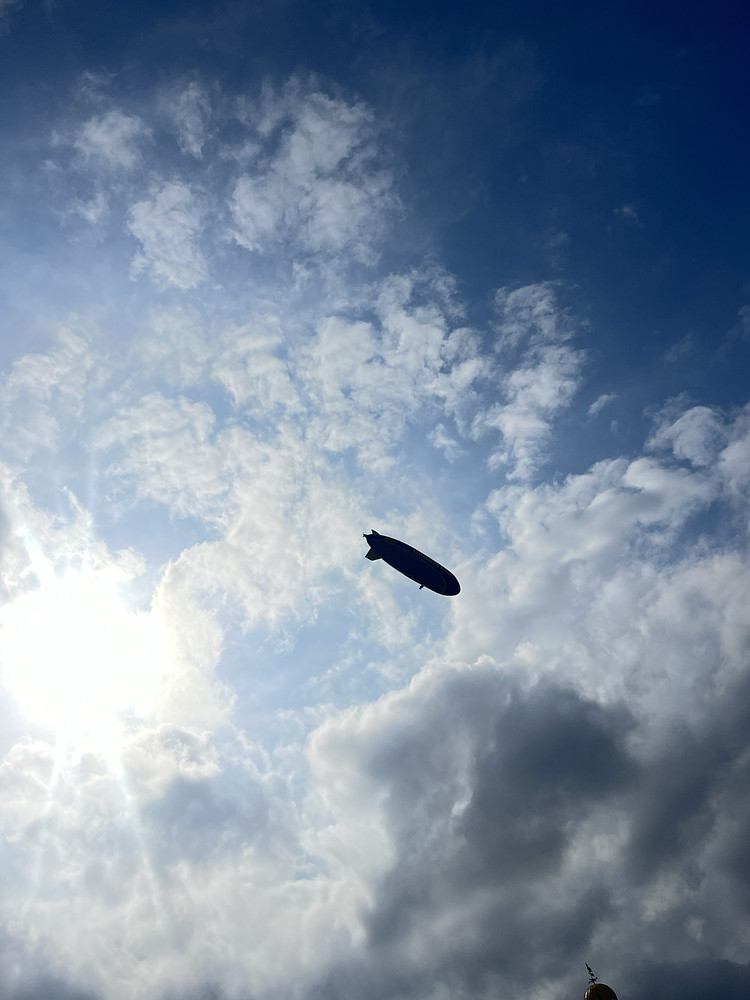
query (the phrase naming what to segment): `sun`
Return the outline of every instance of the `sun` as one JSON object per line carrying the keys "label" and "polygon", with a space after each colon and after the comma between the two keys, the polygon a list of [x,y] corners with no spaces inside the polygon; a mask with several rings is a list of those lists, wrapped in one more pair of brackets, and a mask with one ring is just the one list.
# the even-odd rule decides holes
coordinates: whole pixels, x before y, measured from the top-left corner
{"label": "sun", "polygon": [[55,730],[58,744],[75,753],[92,751],[113,762],[119,760],[124,721],[128,718],[148,716],[166,670],[168,650],[163,626],[157,612],[130,609],[123,597],[123,587],[132,577],[116,566],[70,570],[59,576],[48,562],[36,567],[40,585],[0,610],[0,669],[4,684],[28,721]]}

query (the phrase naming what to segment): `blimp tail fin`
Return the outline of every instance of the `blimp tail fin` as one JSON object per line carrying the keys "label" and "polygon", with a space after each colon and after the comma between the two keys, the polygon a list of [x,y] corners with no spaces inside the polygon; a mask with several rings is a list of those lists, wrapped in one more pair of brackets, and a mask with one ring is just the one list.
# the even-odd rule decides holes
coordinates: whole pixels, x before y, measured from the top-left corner
{"label": "blimp tail fin", "polygon": [[366,558],[373,561],[377,560],[381,558],[381,556],[375,552],[371,547],[366,554]]}

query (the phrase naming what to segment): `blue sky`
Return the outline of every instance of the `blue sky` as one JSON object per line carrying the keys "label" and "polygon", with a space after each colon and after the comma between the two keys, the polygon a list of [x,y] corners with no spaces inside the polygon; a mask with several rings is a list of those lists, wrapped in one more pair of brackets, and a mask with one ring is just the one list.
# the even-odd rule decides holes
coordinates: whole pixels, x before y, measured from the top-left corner
{"label": "blue sky", "polygon": [[[0,417],[0,995],[11,1000],[264,1000],[564,998],[584,993],[586,960],[626,1000],[646,1000],[657,979],[664,996],[693,1000],[748,992],[748,845],[750,360],[745,33],[739,17],[694,3],[657,11],[646,5],[462,4],[174,4],[0,3]],[[463,591],[448,601],[363,557],[370,528],[408,540],[457,573]]]}

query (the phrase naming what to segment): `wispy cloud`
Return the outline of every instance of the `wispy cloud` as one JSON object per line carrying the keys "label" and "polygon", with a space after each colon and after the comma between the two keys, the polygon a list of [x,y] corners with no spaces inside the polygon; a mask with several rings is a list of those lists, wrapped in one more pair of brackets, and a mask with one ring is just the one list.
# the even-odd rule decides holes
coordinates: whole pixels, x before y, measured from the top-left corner
{"label": "wispy cloud", "polygon": [[588,413],[589,416],[594,417],[598,415],[603,408],[618,398],[616,393],[604,393],[599,395],[595,401],[589,406]]}
{"label": "wispy cloud", "polygon": [[504,447],[493,452],[489,459],[490,467],[507,466],[509,479],[528,480],[545,459],[545,450],[552,433],[552,420],[569,405],[579,387],[585,356],[581,350],[568,346],[566,342],[572,335],[569,317],[557,308],[554,287],[549,284],[539,284],[510,291],[502,288],[495,297],[499,320],[497,331],[497,350],[501,358],[515,359],[512,370],[501,376],[499,389],[503,400],[478,413],[474,420],[473,433],[476,438],[491,429],[499,431]]}
{"label": "wispy cloud", "polygon": [[101,116],[92,117],[77,130],[73,143],[74,147],[87,162],[93,160],[110,169],[132,170],[139,164],[142,144],[150,135],[149,129],[139,117],[127,115],[118,109],[114,109]]}
{"label": "wispy cloud", "polygon": [[90,374],[95,362],[85,332],[70,325],[59,330],[56,348],[49,352],[23,355],[15,361],[10,372],[0,382],[0,403],[3,413],[2,422],[6,453],[27,461],[38,448],[56,450],[61,443],[61,423],[70,428],[70,421],[79,416],[84,404]]}
{"label": "wispy cloud", "polygon": [[307,94],[290,91],[276,98],[267,93],[260,109],[249,112],[245,120],[264,146],[278,138],[277,150],[268,158],[260,158],[256,170],[244,174],[236,181],[230,202],[237,242],[251,250],[260,250],[290,239],[302,249],[313,253],[336,254],[344,252],[363,264],[375,262],[378,243],[383,231],[384,215],[396,205],[390,173],[372,166],[375,153],[372,143],[374,128],[371,112],[363,104],[350,104],[315,91]]}
{"label": "wispy cloud", "polygon": [[635,204],[626,203],[614,209],[614,214],[619,216],[627,220],[631,223],[643,229],[643,225],[644,225],[639,217]]}
{"label": "wispy cloud", "polygon": [[182,152],[202,160],[202,150],[212,133],[212,110],[209,92],[201,82],[194,80],[186,84],[174,86],[161,94],[159,101],[159,110],[171,120],[176,131],[178,143]]}
{"label": "wispy cloud", "polygon": [[199,244],[203,213],[197,196],[188,185],[177,181],[170,181],[154,187],[148,198],[133,204],[128,213],[128,230],[141,243],[141,249],[132,260],[132,273],[135,277],[144,270],[149,270],[156,284],[161,287],[173,286],[183,290],[193,288],[207,277],[207,265]]}

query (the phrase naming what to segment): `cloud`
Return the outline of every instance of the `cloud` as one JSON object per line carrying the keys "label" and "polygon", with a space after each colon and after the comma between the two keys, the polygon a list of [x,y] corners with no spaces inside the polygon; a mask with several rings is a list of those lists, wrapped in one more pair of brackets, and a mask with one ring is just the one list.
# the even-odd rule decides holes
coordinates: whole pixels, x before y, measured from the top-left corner
{"label": "cloud", "polygon": [[166,504],[180,516],[192,516],[210,519],[218,516],[219,503],[228,488],[220,457],[211,441],[215,419],[213,412],[205,403],[192,402],[183,397],[171,401],[155,392],[142,399],[138,406],[126,408],[101,426],[94,437],[94,448],[107,451],[117,445],[123,450],[121,459],[107,470],[110,477],[125,477],[134,484],[137,497],[157,499]]}
{"label": "cloud", "polygon": [[557,308],[554,288],[551,284],[543,283],[514,290],[501,289],[496,295],[496,306],[500,318],[497,327],[497,351],[509,359],[517,352],[522,352],[510,371],[501,377],[499,389],[502,401],[478,412],[474,419],[472,433],[476,439],[490,430],[499,430],[504,446],[494,451],[489,458],[490,467],[509,466],[508,479],[529,480],[545,458],[545,448],[552,436],[552,421],[569,405],[578,389],[585,357],[583,352],[565,344],[572,334],[567,316]]}
{"label": "cloud", "polygon": [[114,109],[101,116],[94,116],[86,122],[77,130],[73,143],[74,147],[86,161],[93,161],[111,170],[133,170],[140,162],[140,150],[144,140],[150,136],[150,130],[138,116],[127,115],[118,109]]}
{"label": "cloud", "polygon": [[[461,657],[488,652],[502,662],[514,658],[516,648],[531,638],[539,650],[535,668],[524,659],[525,670],[572,669],[577,681],[601,696],[627,697],[629,705],[644,701],[658,717],[699,713],[707,666],[700,652],[721,638],[722,648],[734,651],[716,658],[711,684],[726,683],[742,669],[742,638],[735,631],[735,601],[727,581],[734,579],[737,596],[745,592],[746,568],[722,544],[725,532],[716,533],[713,549],[694,539],[694,519],[708,514],[729,526],[735,525],[736,475],[748,435],[743,414],[736,415],[724,445],[719,437],[709,466],[678,467],[668,455],[662,462],[649,457],[598,462],[584,474],[568,476],[563,482],[530,488],[515,484],[490,493],[488,504],[502,534],[503,546],[475,567],[458,568],[464,594],[472,594],[456,606],[456,630],[449,646]],[[561,637],[581,613],[587,618],[576,626],[577,634],[561,646]],[[697,606],[704,610],[687,624],[678,609]]]}
{"label": "cloud", "polygon": [[458,443],[447,431],[443,424],[439,423],[432,432],[428,435],[428,439],[435,448],[442,450],[449,461],[454,461],[460,454],[466,454]]}
{"label": "cloud", "polygon": [[184,290],[195,287],[207,277],[207,265],[198,243],[202,227],[203,213],[198,198],[187,184],[177,181],[170,181],[152,188],[149,198],[131,205],[128,215],[128,231],[141,243],[141,249],[133,259],[131,272],[135,276],[148,268],[157,286],[163,288],[171,286]]}
{"label": "cloud", "polygon": [[701,406],[691,407],[679,416],[675,415],[675,406],[672,405],[665,410],[658,420],[658,426],[649,438],[648,445],[653,448],[669,448],[678,459],[686,460],[696,466],[705,466],[711,463],[725,438],[725,431],[718,413],[709,407]]}
{"label": "cloud", "polygon": [[440,287],[432,275],[416,273],[389,277],[377,287],[373,305],[378,322],[354,322],[334,315],[319,322],[316,336],[301,352],[299,373],[313,400],[316,412],[308,427],[325,449],[336,452],[354,448],[362,468],[383,469],[393,463],[388,453],[404,435],[410,423],[434,430],[433,417],[451,418],[463,427],[474,403],[479,386],[487,377],[491,362],[482,355],[476,335],[463,326],[452,326],[449,310],[440,302]]}
{"label": "cloud", "polygon": [[[690,534],[691,519],[714,508],[745,510],[740,478],[748,415],[675,408],[657,415],[654,450],[631,459],[611,458],[555,484],[514,484],[491,493],[486,505],[504,540],[467,563],[461,604],[451,605],[446,641],[423,639],[415,675],[381,697],[365,697],[354,678],[350,706],[312,705],[294,740],[265,743],[235,710],[237,693],[220,664],[229,625],[218,609],[227,598],[239,602],[247,629],[290,615],[311,618],[334,601],[365,618],[378,604],[357,588],[352,545],[367,507],[364,496],[308,426],[319,405],[332,405],[331,428],[379,391],[393,420],[384,456],[402,441],[399,414],[419,415],[428,400],[459,407],[450,373],[477,357],[472,333],[453,329],[425,284],[390,279],[379,288],[377,323],[323,322],[303,350],[283,352],[279,325],[268,320],[230,328],[214,341],[215,370],[204,357],[205,333],[194,314],[158,314],[189,340],[178,379],[215,378],[253,423],[226,422],[203,400],[152,392],[118,408],[92,439],[110,459],[109,482],[132,499],[157,501],[177,516],[201,518],[217,536],[185,549],[160,574],[152,603],[170,631],[175,665],[149,719],[127,729],[118,775],[93,754],[56,770],[54,746],[41,738],[16,740],[3,757],[3,849],[14,851],[13,880],[5,876],[3,918],[21,984],[64,968],[66,990],[109,996],[189,991],[196,982],[217,983],[227,996],[273,996],[289,988],[328,1000],[350,992],[353,980],[371,995],[487,997],[520,990],[530,979],[556,996],[576,987],[571,965],[592,955],[615,987],[668,964],[677,983],[686,957],[742,983],[748,900],[743,850],[749,817],[744,805],[748,740],[746,661],[750,571],[744,546],[728,550]],[[44,519],[16,492],[44,545],[62,545],[74,534],[82,550],[91,528]],[[270,650],[243,659],[244,684],[259,693],[272,668]],[[388,619],[409,619],[406,603],[394,598],[368,636],[385,643]],[[20,917],[10,912],[34,873],[40,886]],[[6,562],[7,585],[24,574]],[[635,973],[626,962],[634,953],[643,957]]]}
{"label": "cloud", "polygon": [[285,352],[284,332],[278,317],[268,316],[243,326],[233,327],[225,332],[223,349],[218,351],[210,375],[231,397],[235,405],[249,413],[267,418],[283,412],[290,414],[299,412],[302,407],[290,364],[283,356]]}
{"label": "cloud", "polygon": [[[95,179],[94,196],[72,198],[68,210],[95,224],[108,211],[115,220],[124,212],[126,231],[142,244],[132,263],[132,274],[148,271],[158,287],[187,291],[204,281],[209,270],[201,243],[212,240],[223,257],[231,254],[231,243],[260,254],[316,263],[317,268],[331,269],[377,263],[389,225],[400,207],[379,126],[367,104],[324,93],[320,81],[293,78],[279,92],[265,86],[256,100],[223,98],[219,87],[196,79],[163,87],[152,107],[145,103],[137,116],[113,106],[85,120],[76,127],[72,143],[77,155],[68,166],[71,188],[80,190],[80,175]],[[222,171],[201,172],[201,187],[196,185],[196,169],[210,140],[217,162],[227,165]],[[107,107],[97,80],[78,96]],[[178,154],[164,129],[164,119],[177,140]],[[142,156],[148,144],[149,164]]]}
{"label": "cloud", "polygon": [[595,401],[589,406],[588,413],[589,416],[593,417],[597,416],[604,407],[618,398],[617,394],[609,393],[604,393],[599,395]]}
{"label": "cloud", "polygon": [[182,152],[201,160],[203,147],[211,136],[211,103],[208,91],[200,81],[194,80],[183,86],[176,86],[162,93],[159,102],[159,110],[170,118],[176,130],[178,143]]}
{"label": "cloud", "polygon": [[94,355],[89,346],[89,334],[83,327],[71,325],[60,328],[57,334],[58,346],[50,352],[23,355],[14,362],[10,372],[0,380],[0,402],[3,408],[3,428],[8,456],[28,459],[38,449],[57,450],[62,444],[62,426],[68,427],[82,415],[94,365]]}
{"label": "cloud", "polygon": [[614,209],[614,214],[615,214],[629,221],[638,227],[643,228],[643,224],[640,219],[635,205],[631,204],[624,204]]}
{"label": "cloud", "polygon": [[278,138],[276,151],[259,160],[255,172],[243,174],[236,182],[230,200],[236,241],[251,251],[269,250],[290,239],[297,248],[312,254],[335,255],[344,253],[357,262],[372,264],[377,258],[377,247],[384,230],[385,217],[395,208],[391,174],[375,165],[374,130],[372,114],[365,105],[331,98],[319,92],[299,93],[294,87],[278,98],[265,93],[262,109],[251,109],[245,120],[266,147],[272,138]]}
{"label": "cloud", "polygon": [[77,200],[72,203],[71,211],[79,216],[91,225],[95,225],[101,221],[106,215],[108,211],[108,197],[101,191],[97,191],[93,198],[86,201]]}
{"label": "cloud", "polygon": [[[324,761],[345,758],[359,778],[367,827],[390,835],[377,854],[387,863],[366,917],[367,939],[360,955],[331,969],[312,995],[342,996],[353,980],[366,984],[367,995],[431,996],[444,985],[463,996],[487,996],[520,988],[531,979],[563,995],[571,989],[570,959],[593,949],[605,957],[614,982],[627,982],[630,970],[622,962],[622,947],[655,963],[673,948],[672,928],[690,913],[713,911],[711,934],[740,944],[743,903],[713,907],[711,882],[689,874],[696,862],[721,881],[721,870],[704,853],[735,806],[714,796],[742,759],[747,739],[739,713],[712,753],[702,741],[695,747],[688,731],[673,731],[670,752],[660,757],[633,753],[631,739],[641,722],[621,705],[605,707],[558,682],[545,680],[527,690],[486,657],[472,667],[434,664],[408,688],[359,713],[349,713],[319,728],[312,741],[313,766],[319,774]],[[345,784],[352,812],[357,812],[358,791],[353,782]],[[726,697],[747,703],[737,690]],[[634,863],[642,879],[633,885]]]}
{"label": "cloud", "polygon": [[156,376],[166,381],[168,385],[183,388],[197,385],[205,381],[206,373],[213,363],[214,343],[200,312],[193,308],[175,306],[155,308],[149,315],[144,329],[133,345],[132,351],[149,376]]}
{"label": "cloud", "polygon": [[24,0],[0,0],[0,33],[8,29],[8,24],[11,13],[21,8],[24,4]]}
{"label": "cloud", "polygon": [[740,504],[750,482],[750,476],[748,462],[750,455],[750,406],[746,405],[739,412],[730,430],[728,443],[721,453],[720,464],[722,475],[732,495]]}
{"label": "cloud", "polygon": [[[314,773],[327,773],[343,757],[360,780],[341,783],[341,813],[363,811],[369,829],[381,830],[380,858],[386,863],[365,918],[368,939],[361,952],[329,970],[313,995],[342,996],[356,980],[374,995],[427,997],[449,988],[453,995],[483,997],[520,989],[531,979],[555,996],[572,990],[571,957],[599,953],[612,983],[647,982],[647,970],[663,969],[668,954],[676,985],[684,958],[708,963],[725,956],[724,978],[742,983],[748,956],[744,932],[749,914],[744,864],[732,875],[748,819],[741,791],[748,745],[746,657],[750,636],[743,610],[750,587],[750,569],[744,544],[735,552],[683,533],[695,513],[736,502],[725,469],[726,440],[745,440],[744,418],[737,414],[725,437],[714,437],[710,465],[681,470],[644,459],[607,463],[561,485],[506,491],[505,549],[490,556],[475,579],[467,576],[448,649],[466,655],[476,639],[477,661],[433,660],[403,689],[366,708],[332,717],[313,734],[310,744]],[[642,970],[634,973],[625,956],[641,955]],[[462,618],[474,601],[483,610],[464,624]],[[670,425],[678,436],[680,416]]]}
{"label": "cloud", "polygon": [[[742,993],[748,959],[747,795],[750,412],[676,399],[656,411],[646,445],[543,480],[542,463],[566,461],[554,448],[558,421],[575,424],[574,403],[583,379],[585,327],[565,308],[563,284],[539,283],[497,292],[493,324],[469,326],[452,277],[435,266],[373,268],[399,205],[373,109],[298,80],[240,101],[198,81],[163,90],[162,107],[179,141],[166,140],[143,103],[145,129],[122,141],[80,150],[69,176],[96,170],[103,201],[80,199],[80,214],[108,210],[141,245],[135,264],[153,280],[128,286],[127,307],[117,292],[98,336],[71,322],[52,346],[20,356],[1,384],[7,424],[0,478],[0,598],[3,623],[52,594],[55,612],[28,614],[25,635],[53,639],[35,666],[70,713],[65,726],[38,720],[41,694],[21,705],[4,655],[0,691],[0,992],[13,997],[312,997],[485,1000],[529,991],[554,998],[583,990],[578,971],[586,958],[621,992],[645,997],[650,974],[664,977],[663,988],[705,995],[710,977]],[[365,561],[361,531],[375,522],[455,567],[462,584],[460,599],[446,602]],[[125,699],[98,727],[112,737],[102,748],[80,724],[103,690]],[[133,698],[127,686],[137,675],[153,681],[149,698]],[[157,176],[136,153],[150,133]],[[113,241],[108,259],[121,278],[129,266]],[[134,633],[152,637],[151,656],[139,655]],[[59,488],[76,476],[84,502]],[[593,392],[592,416],[614,397]],[[54,465],[38,460],[40,449],[58,449]],[[364,283],[342,265],[367,264]]]}
{"label": "cloud", "polygon": [[559,271],[565,268],[569,249],[570,237],[568,233],[553,227],[542,234],[541,244],[545,252],[551,266],[554,270]]}

